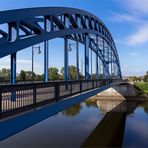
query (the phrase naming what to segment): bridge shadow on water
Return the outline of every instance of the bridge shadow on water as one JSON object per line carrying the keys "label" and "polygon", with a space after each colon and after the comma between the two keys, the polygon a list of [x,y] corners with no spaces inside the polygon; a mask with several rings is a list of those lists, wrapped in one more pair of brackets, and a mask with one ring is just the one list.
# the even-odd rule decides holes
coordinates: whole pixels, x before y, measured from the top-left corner
{"label": "bridge shadow on water", "polygon": [[[91,133],[84,141],[81,146],[82,147],[122,147],[123,140],[124,134],[125,125],[126,121],[126,116],[133,113],[138,104],[138,102],[128,101],[129,102],[125,101],[121,102],[122,101],[110,101],[112,105],[109,105],[109,102],[104,100],[101,100],[96,103],[100,106],[100,110],[106,114],[102,120],[95,128]],[[110,110],[111,108],[115,106],[116,104],[117,106],[110,111],[108,113],[108,109]]]}
{"label": "bridge shadow on water", "polygon": [[[91,97],[91,98],[84,101],[85,105],[88,107],[92,107],[97,108],[101,111],[104,116],[103,118],[92,131],[90,131],[82,141],[80,144],[81,147],[121,147],[122,145],[126,120],[126,116],[133,113],[135,109],[138,105],[139,104],[138,102],[128,101],[124,101],[120,100],[116,101],[110,100],[99,100],[95,97]],[[10,124],[11,123],[7,124],[8,120],[2,122],[6,123],[5,126],[1,126],[2,124],[0,124],[1,133],[0,136],[0,140],[4,140],[5,139],[9,136],[11,136],[19,132],[24,129],[37,123],[37,121],[39,122],[51,116],[50,113],[51,110],[45,108],[41,111],[39,110],[34,112],[29,115],[25,115],[21,118],[19,120],[20,126],[17,122],[17,127],[13,124],[11,125],[11,129],[12,131],[8,130],[8,131],[6,129]],[[83,108],[83,104],[79,103],[76,104],[62,111],[63,116],[69,116],[73,117],[79,114]],[[10,133],[12,134],[8,133],[8,132],[12,132]],[[58,105],[61,106],[61,104]]]}

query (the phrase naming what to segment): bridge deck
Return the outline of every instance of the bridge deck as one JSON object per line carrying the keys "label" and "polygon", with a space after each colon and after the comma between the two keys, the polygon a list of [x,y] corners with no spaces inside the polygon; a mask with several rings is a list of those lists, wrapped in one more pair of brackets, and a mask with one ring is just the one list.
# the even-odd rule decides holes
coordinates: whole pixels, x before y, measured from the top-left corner
{"label": "bridge deck", "polygon": [[20,84],[14,85],[0,86],[0,103],[1,113],[1,117],[24,111],[34,107],[36,107],[50,103],[59,101],[61,99],[69,97],[77,94],[81,94],[82,92],[94,89],[103,86],[107,85],[111,83],[111,80],[105,79],[107,80],[83,80],[79,81],[55,82],[44,83],[26,84]]}
{"label": "bridge deck", "polygon": [[[30,126],[35,124],[61,111],[78,103],[90,97],[95,95],[100,92],[110,87],[110,85],[105,85],[107,86],[102,86],[98,88],[81,93],[83,94],[76,95],[68,99],[61,100],[56,103],[50,104],[41,108],[37,110],[33,110],[24,114],[20,116],[17,116],[13,118],[10,118],[6,120],[1,121],[0,126],[1,124],[0,129],[2,134],[0,134],[0,141],[12,135],[21,131],[26,128],[30,127]],[[7,129],[7,132],[4,130]],[[17,122],[17,127],[16,125]],[[3,128],[4,127],[6,128]]]}

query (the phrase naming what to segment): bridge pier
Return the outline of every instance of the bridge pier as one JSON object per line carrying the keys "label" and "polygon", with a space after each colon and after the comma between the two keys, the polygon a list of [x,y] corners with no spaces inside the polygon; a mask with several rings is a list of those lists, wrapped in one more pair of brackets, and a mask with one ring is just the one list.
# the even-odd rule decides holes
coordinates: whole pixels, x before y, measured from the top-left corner
{"label": "bridge pier", "polygon": [[90,76],[89,75],[89,37],[87,34],[85,37],[85,80],[88,80]]}

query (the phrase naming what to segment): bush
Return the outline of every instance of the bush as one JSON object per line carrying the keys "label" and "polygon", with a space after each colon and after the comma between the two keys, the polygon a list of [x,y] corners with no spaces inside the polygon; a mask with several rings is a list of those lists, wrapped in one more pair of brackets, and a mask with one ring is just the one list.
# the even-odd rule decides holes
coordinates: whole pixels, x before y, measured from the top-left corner
{"label": "bush", "polygon": [[148,94],[148,82],[145,82],[141,83],[135,83],[135,87],[140,91],[144,93],[142,94],[146,93],[144,94]]}

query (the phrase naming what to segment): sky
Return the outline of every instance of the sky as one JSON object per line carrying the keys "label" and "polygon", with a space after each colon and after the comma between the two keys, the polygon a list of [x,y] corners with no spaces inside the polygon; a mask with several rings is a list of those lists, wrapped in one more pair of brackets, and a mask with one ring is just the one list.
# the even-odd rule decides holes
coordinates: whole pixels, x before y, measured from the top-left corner
{"label": "sky", "polygon": [[[125,76],[129,76],[133,75],[140,76],[145,74],[148,69],[148,26],[148,0],[88,0],[23,0],[25,1],[19,0],[1,0],[0,11],[15,9],[35,7],[48,7],[57,6],[72,7],[82,9],[87,11],[95,15],[103,21],[106,25],[110,31],[114,39],[118,52],[120,60],[122,75]],[[55,66],[59,68],[63,66],[64,61],[63,59],[64,55],[63,48],[63,40],[59,39],[56,39],[49,41],[49,66]],[[17,71],[18,73],[21,69],[26,70],[31,70],[31,47],[18,52],[17,55]],[[43,49],[41,49],[42,53],[39,55],[35,53],[34,67],[35,67],[34,71],[38,73],[43,73]],[[0,69],[4,67],[10,68],[10,58],[8,55],[7,57],[0,59]],[[84,49],[83,45],[80,45],[80,66],[84,68],[83,63]],[[71,50],[73,51],[69,55],[69,64],[76,64],[75,57],[75,50]],[[42,48],[42,43],[40,45]],[[93,59],[95,57],[93,54]]]}

